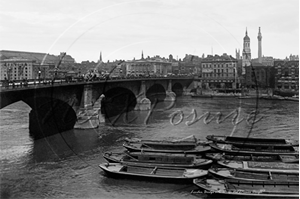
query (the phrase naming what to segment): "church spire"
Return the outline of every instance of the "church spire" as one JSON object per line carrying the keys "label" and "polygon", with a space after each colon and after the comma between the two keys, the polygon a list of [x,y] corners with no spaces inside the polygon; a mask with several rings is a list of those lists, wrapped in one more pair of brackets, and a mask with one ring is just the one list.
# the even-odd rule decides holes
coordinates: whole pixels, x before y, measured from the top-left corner
{"label": "church spire", "polygon": [[141,59],[144,59],[143,51],[142,50]]}
{"label": "church spire", "polygon": [[100,55],[99,62],[102,62],[102,52],[100,50]]}
{"label": "church spire", "polygon": [[250,42],[250,39],[248,35],[247,29],[246,27],[245,38],[244,36],[244,41],[247,40]]}

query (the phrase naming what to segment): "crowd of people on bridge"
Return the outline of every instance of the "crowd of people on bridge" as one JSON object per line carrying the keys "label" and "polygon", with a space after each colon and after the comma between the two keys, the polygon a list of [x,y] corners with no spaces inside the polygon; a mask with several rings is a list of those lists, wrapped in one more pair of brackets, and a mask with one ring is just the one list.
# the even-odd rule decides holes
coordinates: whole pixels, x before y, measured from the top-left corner
{"label": "crowd of people on bridge", "polygon": [[65,76],[65,78],[56,78],[39,80],[33,79],[35,80],[29,80],[25,78],[21,80],[9,80],[5,78],[5,79],[1,81],[1,87],[6,89],[11,88],[16,88],[27,87],[30,85],[51,85],[59,83],[61,84],[63,83],[84,82],[109,80],[124,79],[131,79],[152,78],[163,78],[174,77],[191,76],[189,75],[167,75],[163,76],[153,75],[149,76],[143,75],[132,75],[134,74],[123,76],[117,76],[119,77],[110,76],[110,74],[102,74],[102,75],[91,72],[88,73],[83,75],[71,76]]}
{"label": "crowd of people on bridge", "polygon": [[14,88],[18,86],[22,87],[26,87],[28,86],[28,82],[27,78],[22,79],[21,81],[10,80],[9,81],[6,77],[3,82],[2,80],[2,87],[6,88],[10,88],[9,87],[11,84],[12,88]]}

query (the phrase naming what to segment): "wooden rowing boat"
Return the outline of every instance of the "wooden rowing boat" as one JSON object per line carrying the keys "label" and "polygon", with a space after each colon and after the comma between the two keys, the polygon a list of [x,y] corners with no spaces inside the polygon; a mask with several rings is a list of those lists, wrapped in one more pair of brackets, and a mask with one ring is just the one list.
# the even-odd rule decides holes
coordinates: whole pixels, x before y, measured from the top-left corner
{"label": "wooden rowing boat", "polygon": [[194,149],[197,145],[202,144],[209,144],[205,141],[198,140],[195,136],[189,136],[184,138],[179,139],[175,139],[151,140],[140,139],[134,138],[130,139],[126,138],[125,141],[129,143],[138,143],[143,145],[143,147],[150,147],[156,149],[167,149],[171,150],[175,149],[186,150],[190,150]]}
{"label": "wooden rowing boat", "polygon": [[206,152],[208,152],[211,148],[208,146],[202,145],[198,145],[192,149],[188,149],[188,150],[180,148],[173,147],[171,148],[166,147],[160,148],[155,148],[138,143],[131,143],[125,142],[123,145],[128,151],[133,152],[146,152],[165,153],[179,153],[196,154],[200,154]]}
{"label": "wooden rowing boat", "polygon": [[236,169],[240,169],[252,171],[271,171],[275,172],[294,173],[299,173],[299,164],[293,163],[284,163],[276,162],[278,163],[272,162],[264,162],[246,161],[242,161],[224,160],[220,160],[222,161],[218,161],[217,163],[222,166],[231,168]]}
{"label": "wooden rowing boat", "polygon": [[211,141],[219,143],[230,144],[235,144],[254,145],[264,145],[271,146],[269,145],[276,146],[274,145],[284,146],[288,145],[299,146],[299,141],[297,140],[286,139],[274,138],[268,138],[248,137],[244,137],[228,136],[208,135],[206,138]]}
{"label": "wooden rowing boat", "polygon": [[114,177],[123,178],[133,178],[146,179],[150,180],[151,179],[157,180],[158,179],[166,181],[186,183],[191,183],[194,178],[200,178],[206,176],[208,172],[207,170],[195,169],[173,168],[160,167],[146,166],[138,166],[126,165],[118,163],[104,163],[99,165],[99,166],[104,172],[110,176]]}
{"label": "wooden rowing boat", "polygon": [[115,153],[107,152],[103,154],[103,156],[108,162],[120,163],[128,165],[145,166],[143,165],[151,166],[166,167],[189,168],[200,168],[205,169],[209,168],[212,163],[212,160],[204,159],[200,156],[182,154],[162,153],[139,152],[125,153],[119,154],[121,153]]}
{"label": "wooden rowing boat", "polygon": [[230,160],[249,161],[257,161],[272,162],[276,162],[295,163],[299,163],[299,156],[298,154],[288,155],[281,155],[273,154],[275,155],[256,154],[236,154],[218,153],[206,153],[205,156],[206,157],[215,161],[224,160]]}
{"label": "wooden rowing boat", "polygon": [[271,146],[273,145],[266,146],[268,145],[262,146],[252,146],[240,144],[223,144],[215,143],[211,143],[209,144],[212,149],[230,154],[254,154],[273,155],[275,154],[280,155],[292,155],[299,154],[298,147],[293,147],[292,145],[286,146]]}
{"label": "wooden rowing boat", "polygon": [[297,172],[293,173],[289,173],[277,171],[264,171],[260,170],[256,171],[246,170],[237,169],[229,168],[223,168],[215,166],[214,166],[209,169],[209,173],[219,178],[233,179],[240,180],[263,181],[267,181],[271,180],[278,181],[286,181],[286,182],[290,181],[294,181],[299,182],[299,173]]}
{"label": "wooden rowing boat", "polygon": [[209,179],[195,179],[193,182],[195,185],[204,190],[203,193],[214,196],[220,198],[228,197],[233,198],[231,197],[239,198],[243,197],[264,198],[299,198],[299,182],[270,181],[262,181],[264,182],[256,181],[249,181],[226,179],[227,180]]}

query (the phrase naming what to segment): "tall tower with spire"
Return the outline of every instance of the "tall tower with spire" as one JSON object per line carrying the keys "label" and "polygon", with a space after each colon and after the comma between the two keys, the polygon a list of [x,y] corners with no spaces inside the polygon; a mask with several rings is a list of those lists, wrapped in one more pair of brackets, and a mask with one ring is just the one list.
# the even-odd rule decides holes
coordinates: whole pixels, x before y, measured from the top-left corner
{"label": "tall tower with spire", "polygon": [[262,63],[262,36],[261,31],[259,26],[259,30],[257,38],[258,40],[258,62],[261,63]]}
{"label": "tall tower with spire", "polygon": [[99,63],[103,62],[102,61],[102,52],[100,51]]}
{"label": "tall tower with spire", "polygon": [[144,57],[143,52],[142,50],[141,58],[143,61]]}
{"label": "tall tower with spire", "polygon": [[251,64],[251,54],[250,43],[250,39],[248,35],[247,29],[246,28],[245,38],[244,36],[243,43],[243,50],[242,57],[243,55],[242,62],[242,66],[245,67],[250,66]]}

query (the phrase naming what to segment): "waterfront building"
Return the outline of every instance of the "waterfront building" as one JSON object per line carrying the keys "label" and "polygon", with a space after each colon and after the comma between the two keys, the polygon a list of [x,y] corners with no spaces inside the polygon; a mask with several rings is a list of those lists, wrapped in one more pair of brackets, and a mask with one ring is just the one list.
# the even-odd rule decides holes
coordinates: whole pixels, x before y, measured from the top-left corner
{"label": "waterfront building", "polygon": [[285,91],[289,92],[298,92],[299,90],[299,61],[297,60],[276,60],[278,61],[274,61],[275,75],[275,90]]}
{"label": "waterfront building", "polygon": [[261,62],[259,62],[259,58],[252,59],[252,62],[260,63],[265,66],[273,66],[274,64],[274,58],[271,56],[262,56],[261,58]]}
{"label": "waterfront building", "polygon": [[54,69],[56,67],[52,64],[44,64],[42,65],[35,62],[35,60],[21,59],[5,59],[0,61],[0,67],[1,65],[0,74],[0,80],[25,80],[23,79],[32,80],[42,80],[51,78],[49,71]]}
{"label": "waterfront building", "polygon": [[187,53],[181,62],[179,62],[181,70],[180,69],[180,74],[192,75],[199,76],[201,75],[201,60],[203,59],[198,56],[194,55],[188,55]]}
{"label": "waterfront building", "polygon": [[0,72],[0,76],[1,80],[6,80],[10,81],[14,80],[33,79],[36,74],[34,72],[35,61],[26,59],[3,59],[5,60],[1,60],[0,65],[1,67]]}
{"label": "waterfront building", "polygon": [[224,53],[224,54],[220,56],[218,55],[213,56],[209,54],[206,58],[202,59],[201,66],[202,70],[201,71],[201,80],[205,88],[230,88],[235,89],[240,84],[240,80],[237,76],[237,65],[238,61],[230,55],[228,55]]}
{"label": "waterfront building", "polygon": [[58,64],[60,68],[71,65],[75,63],[75,61],[70,55],[66,55],[66,53],[62,52],[57,56],[44,53],[18,51],[0,50],[1,70],[0,68],[1,73],[0,76],[1,80],[21,80],[25,79],[32,80],[44,80],[53,78],[54,76],[58,74],[60,70],[57,68]]}
{"label": "waterfront building", "polygon": [[246,87],[249,88],[269,88],[273,87],[274,83],[271,82],[274,81],[274,72],[272,72],[273,68],[272,66],[267,66],[261,63],[256,62],[252,62],[251,65],[251,67],[246,67],[245,84]]}
{"label": "waterfront building", "polygon": [[157,56],[150,58],[151,57],[144,58],[143,53],[142,54],[141,59],[137,60],[134,59],[130,61],[126,61],[125,64],[126,75],[129,76],[165,76],[169,74],[167,73],[172,73],[172,63],[170,62],[166,59],[159,57],[161,56]]}
{"label": "waterfront building", "polygon": [[292,55],[292,53],[289,57],[290,62],[291,61],[295,61],[295,60],[299,61],[299,56],[297,55]]}

